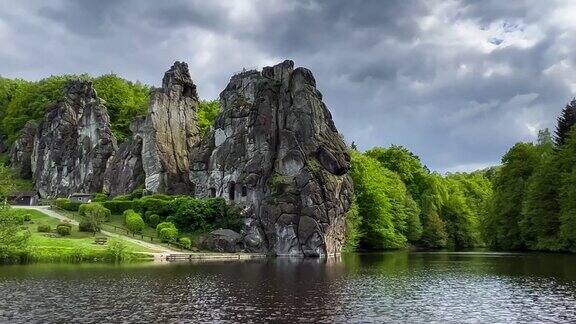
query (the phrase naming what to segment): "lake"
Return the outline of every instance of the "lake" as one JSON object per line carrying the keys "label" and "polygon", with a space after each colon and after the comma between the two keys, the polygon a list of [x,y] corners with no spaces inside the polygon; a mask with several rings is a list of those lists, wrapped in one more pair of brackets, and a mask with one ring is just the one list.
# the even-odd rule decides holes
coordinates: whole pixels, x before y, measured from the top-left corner
{"label": "lake", "polygon": [[106,265],[67,265],[63,264],[14,266],[0,267],[0,321],[13,323],[24,322],[192,322],[205,321],[238,322],[286,321],[297,322],[498,322],[576,322],[576,256],[560,254],[523,254],[468,252],[458,253],[440,252],[434,253],[392,252],[376,254],[348,254],[336,259],[323,260],[282,258],[244,261],[166,264]]}

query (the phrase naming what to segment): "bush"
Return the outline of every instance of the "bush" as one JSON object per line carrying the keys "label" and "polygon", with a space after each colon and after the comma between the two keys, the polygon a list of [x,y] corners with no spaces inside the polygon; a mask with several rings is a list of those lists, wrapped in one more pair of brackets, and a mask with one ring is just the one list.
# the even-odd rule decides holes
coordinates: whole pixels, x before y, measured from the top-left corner
{"label": "bush", "polygon": [[138,202],[136,201],[114,200],[110,201],[107,201],[102,203],[103,206],[108,209],[114,214],[121,214],[125,211],[131,209],[138,210]]}
{"label": "bush", "polygon": [[144,194],[144,189],[135,189],[130,195],[130,200],[133,200],[142,198]]}
{"label": "bush", "polygon": [[70,227],[66,225],[58,225],[56,228],[57,233],[62,236],[67,236],[71,234],[71,227]]}
{"label": "bush", "polygon": [[51,226],[47,224],[39,224],[37,227],[37,232],[46,233],[51,232]]}
{"label": "bush", "polygon": [[160,231],[165,228],[176,228],[174,223],[170,222],[160,222],[156,227],[157,234],[159,234]]}
{"label": "bush", "polygon": [[54,200],[53,204],[57,207],[64,210],[71,211],[78,211],[79,207],[82,203],[75,202],[71,202],[69,199],[65,198],[58,198]]}
{"label": "bush", "polygon": [[192,232],[199,231],[207,231],[214,228],[225,228],[238,231],[242,228],[242,219],[238,210],[234,207],[228,206],[223,198],[197,199],[190,197],[182,197],[171,201],[169,209],[172,211],[172,217],[167,220],[172,220],[176,225],[176,227],[184,231]]}
{"label": "bush", "polygon": [[112,200],[113,201],[130,201],[132,200],[130,195],[117,195],[119,196],[115,196]]}
{"label": "bush", "polygon": [[174,227],[165,227],[167,228],[162,228],[159,232],[159,237],[162,242],[173,242],[177,239],[178,235],[178,230]]}
{"label": "bush", "polygon": [[78,208],[79,215],[84,217],[89,216],[90,213],[97,213],[100,215],[98,216],[102,218],[102,221],[110,221],[111,217],[111,211],[100,203],[87,203],[89,204],[84,204],[80,205],[79,210]]}
{"label": "bush", "polygon": [[55,199],[54,202],[53,202],[55,206],[61,209],[66,209],[66,207],[70,202],[70,200],[66,198],[59,198]]}
{"label": "bush", "polygon": [[83,219],[79,224],[79,231],[82,232],[86,232],[95,233],[100,231],[100,227],[99,224],[87,219]]}
{"label": "bush", "polygon": [[23,216],[23,220],[26,221],[31,221],[32,217],[31,214],[24,214]]}
{"label": "bush", "polygon": [[129,260],[130,258],[130,253],[125,243],[119,240],[115,239],[109,242],[106,251],[106,258],[109,262],[113,262],[117,263]]}
{"label": "bush", "polygon": [[181,246],[185,247],[186,249],[190,249],[192,245],[192,243],[190,239],[186,237],[183,237],[178,240]]}
{"label": "bush", "polygon": [[[154,214],[163,215],[165,216],[171,213],[169,207],[170,206],[170,202],[166,200],[156,198],[157,194],[153,196],[146,196],[138,200],[139,205],[139,211],[143,213],[150,212]],[[133,209],[137,210],[136,208]]]}
{"label": "bush", "polygon": [[108,196],[105,194],[101,193],[97,193],[93,195],[92,202],[104,202],[108,200]]}
{"label": "bush", "polygon": [[145,225],[144,221],[140,215],[133,210],[128,210],[123,213],[124,219],[126,226],[130,232],[134,234],[137,233],[141,233],[145,226]]}
{"label": "bush", "polygon": [[148,220],[148,225],[151,227],[155,228],[161,221],[161,220],[160,216],[156,214],[152,214],[147,218]]}

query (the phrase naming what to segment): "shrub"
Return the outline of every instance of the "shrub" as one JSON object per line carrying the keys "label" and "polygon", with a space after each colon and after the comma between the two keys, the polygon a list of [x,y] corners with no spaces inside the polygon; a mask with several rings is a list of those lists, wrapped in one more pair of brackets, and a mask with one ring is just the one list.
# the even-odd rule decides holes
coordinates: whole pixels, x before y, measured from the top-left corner
{"label": "shrub", "polygon": [[170,202],[166,200],[155,198],[156,195],[152,196],[146,196],[138,200],[139,204],[139,211],[143,213],[150,212],[154,214],[162,215],[166,215],[170,214],[169,206]]}
{"label": "shrub", "polygon": [[178,240],[181,246],[185,247],[186,249],[190,249],[192,244],[191,240],[190,239],[186,237],[183,237]]}
{"label": "shrub", "polygon": [[55,206],[61,209],[66,209],[67,204],[71,203],[70,202],[69,199],[65,198],[59,198],[55,199],[54,202],[53,202]]}
{"label": "shrub", "polygon": [[130,253],[125,243],[119,240],[114,239],[109,242],[106,251],[106,258],[109,262],[113,262],[117,263],[125,261],[130,258]]}
{"label": "shrub", "polygon": [[144,221],[140,215],[133,210],[128,210],[123,213],[125,225],[131,233],[141,233],[145,226],[145,225]]}
{"label": "shrub", "polygon": [[62,236],[67,236],[71,234],[71,227],[70,227],[66,225],[58,225],[56,228],[57,233]]}
{"label": "shrub", "polygon": [[160,216],[156,214],[153,214],[148,217],[148,225],[155,228],[161,221],[161,220]]}
{"label": "shrub", "polygon": [[131,195],[117,195],[119,196],[115,196],[112,200],[113,201],[130,201],[132,200],[130,196]]}
{"label": "shrub", "polygon": [[32,217],[31,214],[24,214],[23,216],[23,220],[26,221],[31,221]]}
{"label": "shrub", "polygon": [[237,208],[233,207],[227,205],[224,199],[220,198],[202,199],[197,199],[190,197],[181,197],[170,202],[170,210],[173,210],[171,219],[176,225],[176,227],[184,231],[194,232],[195,231],[207,231],[214,228],[226,228],[238,231],[242,228],[242,219]]}
{"label": "shrub", "polygon": [[107,201],[102,203],[103,206],[108,209],[114,214],[121,214],[125,211],[130,209],[139,210],[138,206],[138,201],[111,200],[113,201]]}
{"label": "shrub", "polygon": [[87,219],[85,219],[81,221],[79,225],[79,231],[82,232],[86,232],[95,233],[100,231],[100,227],[99,224]]}
{"label": "shrub", "polygon": [[161,229],[158,236],[162,242],[173,242],[177,239],[178,235],[178,230],[174,227],[167,227]]}
{"label": "shrub", "polygon": [[130,195],[130,200],[133,200],[138,199],[143,197],[144,193],[144,189],[135,189]]}
{"label": "shrub", "polygon": [[101,219],[101,221],[110,221],[111,215],[111,211],[105,207],[100,203],[89,203],[87,204],[83,204],[79,207],[78,211],[80,216],[87,217],[89,217],[95,215]]}
{"label": "shrub", "polygon": [[161,222],[156,226],[156,230],[159,237],[159,235],[160,231],[165,228],[176,228],[174,223],[168,222]]}
{"label": "shrub", "polygon": [[65,198],[58,198],[54,200],[53,204],[57,207],[64,210],[71,211],[78,211],[79,207],[82,203],[75,202],[71,202],[69,199]]}
{"label": "shrub", "polygon": [[105,194],[101,193],[97,193],[93,195],[92,202],[104,202],[108,200],[108,196]]}
{"label": "shrub", "polygon": [[37,232],[46,233],[51,232],[51,226],[47,224],[39,224],[37,227]]}

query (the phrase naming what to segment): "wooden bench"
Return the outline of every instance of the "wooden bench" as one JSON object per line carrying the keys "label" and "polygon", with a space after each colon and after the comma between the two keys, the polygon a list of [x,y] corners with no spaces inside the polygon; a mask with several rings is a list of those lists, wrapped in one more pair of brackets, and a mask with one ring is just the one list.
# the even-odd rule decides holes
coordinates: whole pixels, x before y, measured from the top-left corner
{"label": "wooden bench", "polygon": [[102,245],[107,243],[107,239],[108,239],[107,237],[99,236],[97,238],[96,236],[94,240],[96,244],[98,244]]}

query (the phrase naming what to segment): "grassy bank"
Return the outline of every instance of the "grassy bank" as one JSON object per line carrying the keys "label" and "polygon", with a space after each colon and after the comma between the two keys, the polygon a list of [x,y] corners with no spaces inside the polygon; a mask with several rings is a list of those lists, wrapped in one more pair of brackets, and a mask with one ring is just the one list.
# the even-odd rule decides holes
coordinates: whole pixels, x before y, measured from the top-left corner
{"label": "grassy bank", "polygon": [[[57,219],[48,216],[39,211],[34,210],[14,209],[14,213],[22,217],[27,216],[23,226],[29,231],[30,235],[27,246],[24,250],[13,252],[12,262],[126,262],[150,259],[149,253],[153,251],[127,241],[119,239],[108,239],[105,244],[96,244],[94,235],[90,233],[80,232],[77,225],[71,225],[70,235],[61,235],[56,232],[56,228],[61,222]],[[51,228],[46,232],[47,227]],[[45,227],[44,232],[41,228]]]}

